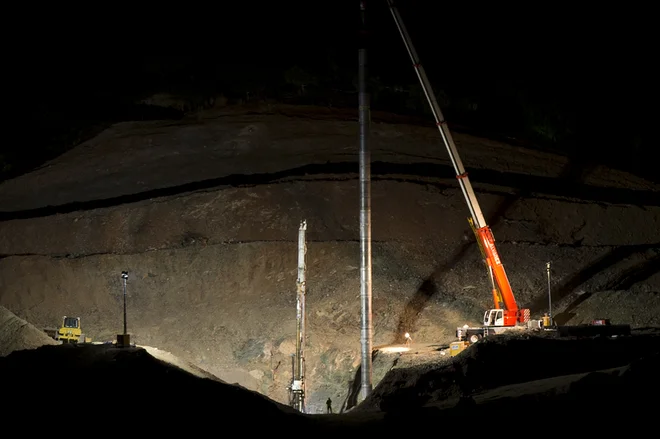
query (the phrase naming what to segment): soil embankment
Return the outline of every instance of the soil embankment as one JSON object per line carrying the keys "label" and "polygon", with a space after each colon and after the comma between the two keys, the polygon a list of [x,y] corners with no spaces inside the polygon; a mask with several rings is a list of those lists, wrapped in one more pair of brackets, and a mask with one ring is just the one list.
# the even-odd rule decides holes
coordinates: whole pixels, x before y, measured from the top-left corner
{"label": "soil embankment", "polygon": [[[97,340],[112,340],[122,328],[122,271],[128,270],[128,329],[136,343],[160,348],[219,377],[286,403],[292,353],[295,349],[295,294],[298,225],[307,219],[308,343],[306,353],[309,410],[322,412],[328,395],[338,402],[346,397],[359,362],[359,251],[357,122],[343,115],[312,108],[271,108],[229,113],[211,113],[180,121],[119,123],[28,175],[0,183],[0,304],[37,326],[54,326],[62,315],[80,315],[85,333]],[[640,326],[660,325],[655,307],[660,289],[660,191],[658,186],[631,175],[599,167],[577,174],[568,158],[457,133],[456,142],[494,235],[518,301],[538,316],[547,310],[546,261],[552,261],[553,312],[572,324],[603,317]],[[395,343],[408,331],[418,343],[445,343],[453,338],[456,326],[478,323],[491,298],[488,276],[466,219],[469,213],[436,129],[377,118],[372,125],[372,205],[374,345]]]}

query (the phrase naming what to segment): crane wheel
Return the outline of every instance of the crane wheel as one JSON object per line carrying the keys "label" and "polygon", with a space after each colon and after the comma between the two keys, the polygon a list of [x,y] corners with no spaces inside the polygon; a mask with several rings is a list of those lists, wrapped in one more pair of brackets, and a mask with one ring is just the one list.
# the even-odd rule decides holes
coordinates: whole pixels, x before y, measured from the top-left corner
{"label": "crane wheel", "polygon": [[469,338],[470,343],[475,343],[481,340],[482,339],[482,335],[480,334],[471,334]]}

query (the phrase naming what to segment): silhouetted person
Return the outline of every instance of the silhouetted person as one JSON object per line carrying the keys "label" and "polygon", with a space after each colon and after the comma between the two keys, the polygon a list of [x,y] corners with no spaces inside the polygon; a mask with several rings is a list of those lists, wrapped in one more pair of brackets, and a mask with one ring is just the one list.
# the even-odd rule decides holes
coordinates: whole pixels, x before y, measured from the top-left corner
{"label": "silhouetted person", "polygon": [[330,414],[332,414],[333,413],[332,408],[332,401],[329,397],[326,402],[327,409],[327,413]]}

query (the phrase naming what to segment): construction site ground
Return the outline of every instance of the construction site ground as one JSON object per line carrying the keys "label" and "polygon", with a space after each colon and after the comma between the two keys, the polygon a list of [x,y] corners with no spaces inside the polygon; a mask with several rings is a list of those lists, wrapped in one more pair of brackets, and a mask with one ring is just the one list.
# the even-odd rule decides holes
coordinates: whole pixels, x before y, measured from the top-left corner
{"label": "construction site ground", "polygon": [[[82,330],[95,341],[113,341],[123,328],[122,271],[128,270],[127,301],[128,332],[135,343],[165,352],[228,383],[233,383],[286,405],[291,375],[291,355],[295,352],[297,245],[299,221],[307,219],[307,400],[309,413],[322,414],[329,396],[337,409],[351,409],[360,361],[360,269],[357,111],[271,104],[258,106],[217,108],[176,121],[125,122],[113,126],[32,172],[0,184],[0,305],[39,330],[59,325],[63,315],[81,317]],[[549,310],[546,262],[550,261],[553,314],[559,324],[579,324],[603,317],[638,328],[660,325],[660,186],[636,176],[597,165],[584,165],[552,151],[525,148],[456,131],[455,140],[486,217],[519,304],[530,309],[535,320]],[[372,113],[372,238],[374,346],[400,345],[408,331],[416,345],[449,345],[458,326],[480,324],[484,310],[493,307],[490,280],[467,220],[469,212],[436,127],[392,115]],[[402,368],[410,357],[376,354],[374,385]],[[3,353],[17,350],[12,337],[2,333]],[[46,352],[79,352],[57,345]],[[13,334],[23,324],[14,322],[6,331]]]}
{"label": "construction site ground", "polygon": [[[651,329],[620,338],[573,338],[559,339],[549,335],[497,336],[476,343],[455,357],[441,355],[435,346],[412,346],[409,352],[392,354],[399,358],[392,363],[376,353],[375,364],[394,363],[368,398],[347,413],[303,415],[256,392],[223,381],[163,351],[138,347],[120,348],[109,345],[58,345],[15,351],[0,360],[0,386],[12,402],[3,411],[18,432],[21,422],[35,415],[27,408],[36,401],[73,401],[63,406],[83,415],[75,420],[76,428],[126,424],[131,426],[128,436],[169,433],[184,428],[187,434],[239,431],[243,434],[282,434],[293,429],[302,434],[339,435],[353,438],[365,433],[390,435],[433,428],[451,431],[458,426],[478,420],[513,418],[519,428],[539,428],[539,424],[558,432],[569,424],[572,433],[587,433],[604,425],[603,414],[616,418],[634,415],[641,419],[626,426],[627,433],[641,432],[650,427],[642,418],[654,410],[653,396],[660,390],[660,380],[656,372],[660,364],[660,329]],[[52,431],[53,425],[47,422],[34,425],[33,432]],[[58,379],[52,371],[66,371],[67,379]],[[55,413],[53,422],[62,422]]]}

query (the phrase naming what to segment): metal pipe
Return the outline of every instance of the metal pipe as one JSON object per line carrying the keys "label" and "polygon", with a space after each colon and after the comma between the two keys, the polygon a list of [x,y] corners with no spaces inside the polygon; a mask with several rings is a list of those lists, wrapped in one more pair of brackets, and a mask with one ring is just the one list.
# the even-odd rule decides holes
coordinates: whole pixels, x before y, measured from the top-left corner
{"label": "metal pipe", "polygon": [[449,155],[457,176],[458,181],[464,196],[466,198],[469,210],[477,228],[481,228],[487,225],[480,207],[476,199],[476,194],[475,194],[457,150],[452,136],[436,98],[429,80],[416,52],[409,34],[395,5],[393,0],[388,0],[388,5],[412,62],[424,93],[430,106],[438,128]]}
{"label": "metal pipe", "polygon": [[304,360],[305,326],[305,305],[306,283],[306,249],[305,234],[307,226],[306,221],[304,220],[300,223],[298,239],[298,265],[297,288],[297,327],[296,350],[296,362],[294,376],[295,404],[295,408],[303,413],[305,412],[304,401]]}
{"label": "metal pipe", "polygon": [[359,159],[360,199],[360,265],[361,283],[360,287],[361,307],[361,395],[364,400],[372,391],[372,280],[371,239],[371,176],[369,142],[370,108],[369,96],[366,88],[367,66],[367,37],[365,17],[366,4],[361,0],[360,5],[362,27],[360,32],[359,65],[358,79],[359,83],[359,136],[360,140]]}

